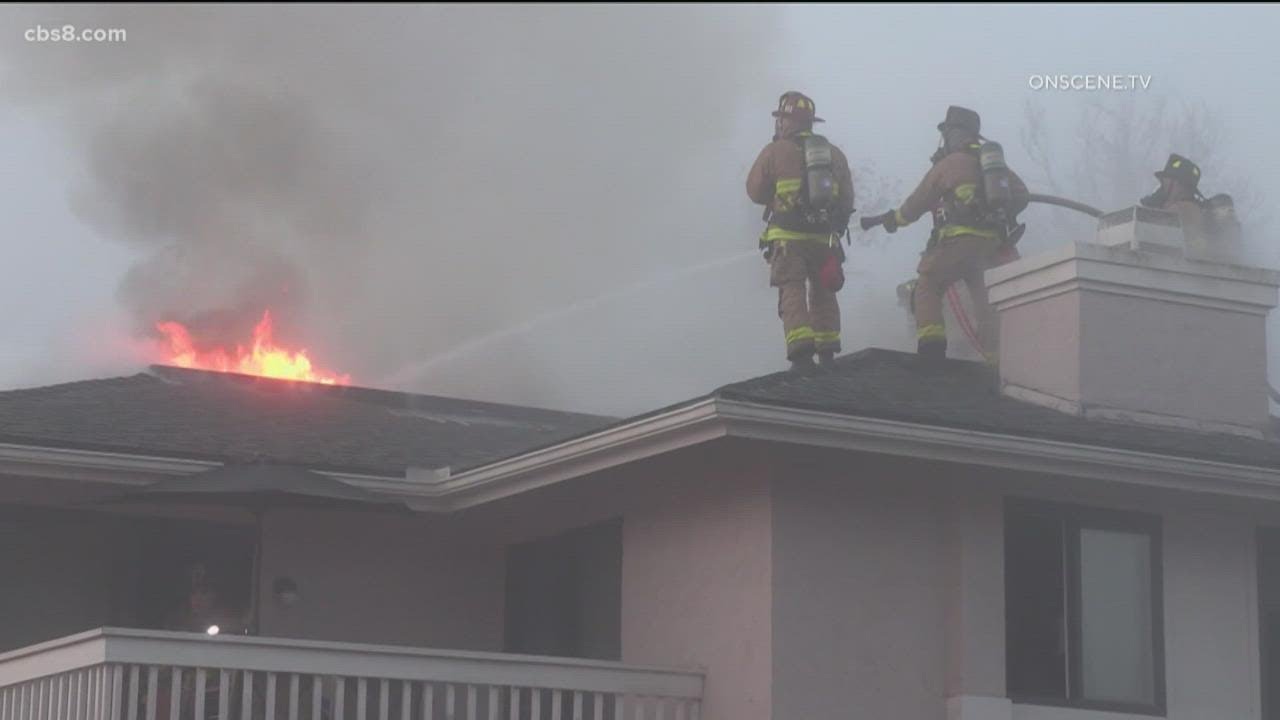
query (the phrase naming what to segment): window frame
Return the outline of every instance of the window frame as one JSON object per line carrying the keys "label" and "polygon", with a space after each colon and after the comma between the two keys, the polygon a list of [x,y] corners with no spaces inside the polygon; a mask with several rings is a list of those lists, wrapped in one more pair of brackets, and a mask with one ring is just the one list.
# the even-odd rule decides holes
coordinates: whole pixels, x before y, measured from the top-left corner
{"label": "window frame", "polygon": [[[1042,500],[1007,497],[1003,517],[1006,524],[1011,514],[1031,514],[1056,520],[1063,530],[1063,568],[1067,602],[1065,617],[1067,641],[1065,671],[1066,698],[1019,695],[1006,688],[1010,700],[1016,704],[1032,705],[1162,717],[1167,716],[1167,698],[1166,687],[1162,517],[1152,514],[1099,508]],[[1080,650],[1083,644],[1081,561],[1081,530],[1109,531],[1146,536],[1149,540],[1150,564],[1150,597],[1153,685],[1153,704],[1083,698],[1083,656]],[[1010,658],[1006,655],[1006,683],[1009,676]],[[1009,615],[1007,606],[1005,610],[1007,633]],[[1004,552],[1008,550],[1006,534]],[[1008,585],[1007,568],[1004,581]]]}

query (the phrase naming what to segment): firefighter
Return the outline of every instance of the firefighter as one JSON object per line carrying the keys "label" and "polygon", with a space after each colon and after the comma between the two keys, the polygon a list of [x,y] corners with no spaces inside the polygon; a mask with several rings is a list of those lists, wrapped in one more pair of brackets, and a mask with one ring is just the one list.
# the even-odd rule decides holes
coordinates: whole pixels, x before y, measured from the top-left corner
{"label": "firefighter", "polygon": [[1154,174],[1161,184],[1156,191],[1140,200],[1142,205],[1176,213],[1182,226],[1188,247],[1202,250],[1207,248],[1209,233],[1204,205],[1207,201],[1199,191],[1201,170],[1194,162],[1178,154],[1170,154],[1164,169]]}
{"label": "firefighter", "polygon": [[780,97],[778,107],[772,114],[775,119],[774,140],[761,151],[749,173],[745,187],[750,200],[765,207],[767,225],[760,241],[770,265],[770,286],[778,288],[778,312],[783,324],[787,356],[793,371],[808,374],[819,368],[830,369],[840,348],[840,315],[836,293],[844,283],[841,266],[845,258],[838,236],[845,231],[853,206],[853,179],[844,153],[813,130],[813,123],[823,121],[817,117],[814,101],[800,92],[786,92]]}
{"label": "firefighter", "polygon": [[[913,298],[917,334],[917,352],[924,360],[939,362],[946,357],[947,339],[943,316],[943,298],[948,288],[956,281],[963,279],[971,296],[980,343],[988,362],[995,362],[996,328],[983,277],[985,270],[1000,263],[1002,253],[1008,252],[1004,228],[994,220],[984,201],[982,169],[980,163],[980,117],[975,111],[952,105],[937,128],[941,134],[941,149],[933,156],[934,164],[914,192],[884,222],[885,229],[891,233],[915,221],[926,212],[932,212],[934,228],[918,266]],[[1028,192],[1024,182],[1008,170],[1011,195],[1010,217],[1026,208]]]}

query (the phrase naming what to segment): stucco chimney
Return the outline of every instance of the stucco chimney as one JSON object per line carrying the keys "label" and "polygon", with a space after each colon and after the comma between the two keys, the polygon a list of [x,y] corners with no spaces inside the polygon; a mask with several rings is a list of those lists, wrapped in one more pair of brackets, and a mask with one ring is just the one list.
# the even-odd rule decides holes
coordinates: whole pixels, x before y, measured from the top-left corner
{"label": "stucco chimney", "polygon": [[1101,217],[1097,242],[1078,243],[990,270],[985,276],[991,299],[1000,319],[1000,388],[1005,395],[1082,416],[1260,436],[1268,421],[1265,317],[1277,303],[1280,272],[1188,258],[1176,219],[1160,211],[1132,208]]}

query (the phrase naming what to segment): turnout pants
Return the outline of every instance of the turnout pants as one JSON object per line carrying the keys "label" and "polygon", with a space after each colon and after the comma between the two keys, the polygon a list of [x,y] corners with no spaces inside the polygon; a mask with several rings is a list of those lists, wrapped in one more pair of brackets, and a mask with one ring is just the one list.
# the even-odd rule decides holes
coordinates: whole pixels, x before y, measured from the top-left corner
{"label": "turnout pants", "polygon": [[830,245],[825,242],[809,240],[775,241],[770,262],[770,284],[779,290],[778,312],[782,321],[788,359],[794,360],[820,352],[838,353],[840,349],[840,311],[835,293],[823,287],[819,280],[819,272],[829,256],[842,250],[838,244]]}
{"label": "turnout pants", "polygon": [[917,329],[918,348],[925,350],[930,346],[946,348],[946,332],[943,315],[943,297],[949,287],[956,281],[964,281],[971,296],[979,340],[984,354],[990,362],[996,357],[997,329],[983,277],[985,270],[991,267],[1001,241],[974,235],[960,235],[939,241],[924,254],[918,266],[919,275],[914,294],[914,307]]}

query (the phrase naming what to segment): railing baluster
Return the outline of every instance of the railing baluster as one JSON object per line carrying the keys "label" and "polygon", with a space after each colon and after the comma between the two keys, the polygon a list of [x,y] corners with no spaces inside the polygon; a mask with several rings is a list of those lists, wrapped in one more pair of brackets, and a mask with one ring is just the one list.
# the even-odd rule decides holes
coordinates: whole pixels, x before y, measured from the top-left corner
{"label": "railing baluster", "polygon": [[231,702],[230,696],[232,680],[234,676],[234,672],[224,669],[219,669],[218,682],[218,716],[219,720],[225,720],[229,717]]}
{"label": "railing baluster", "polygon": [[700,720],[701,706],[701,700],[695,700],[690,703],[690,720]]}
{"label": "railing baluster", "polygon": [[468,720],[477,720],[478,705],[477,698],[477,687],[473,684],[467,685],[467,716]]}
{"label": "railing baluster", "polygon": [[147,670],[147,677],[145,707],[145,720],[156,720],[156,706],[158,695],[158,666],[149,666]]}
{"label": "railing baluster", "polygon": [[100,683],[102,671],[101,665],[87,669],[85,706],[86,712],[86,716],[94,720],[100,720],[101,716],[99,711],[100,705],[99,701]]}
{"label": "railing baluster", "polygon": [[357,678],[357,693],[356,720],[366,720],[367,702],[367,679],[363,677]]}
{"label": "railing baluster", "polygon": [[423,720],[432,720],[434,716],[434,685],[429,681],[423,683],[423,709],[422,716]]}
{"label": "railing baluster", "polygon": [[289,703],[288,708],[288,720],[298,720],[299,716],[300,690],[300,678],[298,674],[294,673],[290,675]]}
{"label": "railing baluster", "polygon": [[89,671],[87,668],[79,671],[76,675],[76,679],[75,683],[76,687],[75,716],[77,720],[87,720],[87,712],[88,704],[87,700]]}
{"label": "railing baluster", "polygon": [[603,720],[604,714],[604,694],[596,691],[594,699],[594,709],[593,720]]}
{"label": "railing baluster", "polygon": [[675,705],[675,720],[687,720],[687,701],[677,701]]}
{"label": "railing baluster", "polygon": [[488,698],[488,720],[499,720],[500,708],[500,689],[496,686],[490,686]]}
{"label": "railing baluster", "polygon": [[379,713],[379,720],[389,720],[388,714],[389,712],[389,680],[383,679],[380,684]]}
{"label": "railing baluster", "polygon": [[445,720],[456,720],[455,709],[455,688],[453,684],[446,684],[445,707]]}
{"label": "railing baluster", "polygon": [[646,697],[641,696],[634,696],[635,704],[635,709],[634,720],[645,720],[645,714],[644,710]]}
{"label": "railing baluster", "polygon": [[334,699],[334,716],[335,720],[342,720],[345,716],[345,691],[346,677],[334,677],[335,686]]}
{"label": "railing baluster", "polygon": [[183,684],[182,678],[183,672],[181,668],[173,665],[170,669],[170,685],[169,689],[170,699],[170,716],[171,720],[180,720],[181,699]]}
{"label": "railing baluster", "polygon": [[195,671],[194,720],[204,720],[205,714],[205,701],[207,678],[207,672],[205,668],[200,668]]}
{"label": "railing baluster", "polygon": [[573,720],[583,720],[583,693],[575,691],[573,695]]}
{"label": "railing baluster", "polygon": [[312,711],[311,720],[321,720],[323,685],[324,677],[319,675],[313,675],[311,686]]}
{"label": "railing baluster", "polygon": [[510,701],[509,720],[519,720],[520,694],[519,688],[513,686],[510,689]]}
{"label": "railing baluster", "polygon": [[139,680],[139,667],[136,665],[131,665],[129,669],[129,686],[127,706],[127,716],[128,720],[138,720],[138,702]]}
{"label": "railing baluster", "polygon": [[401,720],[411,720],[412,700],[412,689],[413,683],[408,680],[402,681],[401,704]]}
{"label": "railing baluster", "polygon": [[[245,670],[241,672],[242,678],[241,715],[241,720],[250,720],[252,711],[254,676],[252,671]],[[178,720],[176,717],[171,720]]]}
{"label": "railing baluster", "polygon": [[109,679],[108,667],[105,665],[100,665],[97,669],[95,700],[96,707],[93,716],[97,720],[108,720],[109,716],[109,708],[107,702],[109,687]]}
{"label": "railing baluster", "polygon": [[551,720],[563,720],[561,713],[562,707],[562,692],[558,689],[552,691],[552,699]]}
{"label": "railing baluster", "polygon": [[122,720],[122,714],[124,711],[124,685],[125,675],[124,666],[116,664],[111,666],[111,678],[112,676],[110,715],[111,720]]}
{"label": "railing baluster", "polygon": [[540,720],[541,714],[541,689],[537,688],[533,688],[531,691],[531,716],[532,720]]}
{"label": "railing baluster", "polygon": [[[277,682],[276,673],[268,672],[266,678],[266,685],[265,716],[266,720],[275,720],[276,692],[276,684]],[[203,720],[198,717],[197,720]]]}

